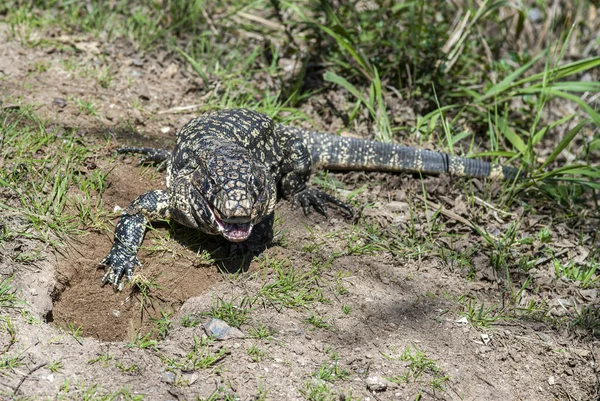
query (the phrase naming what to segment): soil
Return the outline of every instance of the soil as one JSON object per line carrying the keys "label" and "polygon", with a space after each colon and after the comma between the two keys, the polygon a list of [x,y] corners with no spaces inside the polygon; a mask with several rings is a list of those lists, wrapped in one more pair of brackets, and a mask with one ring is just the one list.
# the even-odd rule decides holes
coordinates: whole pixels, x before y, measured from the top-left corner
{"label": "soil", "polygon": [[[313,375],[325,363],[333,365],[334,358],[349,375],[328,385],[338,399],[385,400],[433,399],[454,400],[597,400],[599,341],[591,335],[572,331],[536,316],[497,320],[489,328],[469,324],[463,317],[465,299],[477,300],[477,305],[503,305],[506,295],[485,251],[474,254],[477,273],[467,279],[459,261],[453,266],[438,256],[402,256],[385,251],[350,252],[348,247],[360,245],[343,236],[354,228],[336,213],[329,219],[316,215],[306,217],[283,201],[278,205],[276,231],[283,233],[281,240],[239,271],[230,272],[219,260],[228,254],[228,243],[162,222],[147,234],[140,256],[143,266],[135,272],[157,283],[149,299],[128,287],[121,293],[99,284],[103,271],[96,266],[111,248],[111,230],[91,230],[73,238],[56,252],[46,247],[44,260],[24,266],[7,257],[0,258],[0,273],[15,274],[15,285],[41,324],[30,324],[18,314],[13,317],[18,343],[4,347],[10,341],[5,330],[0,335],[5,355],[20,354],[25,365],[0,374],[0,398],[54,399],[66,395],[65,382],[70,383],[69,399],[83,399],[86,391],[116,394],[116,399],[131,399],[124,389],[147,400],[206,399],[221,387],[238,399],[307,400],[307,389],[322,384]],[[142,192],[163,186],[164,174],[138,167],[136,158],[122,155],[111,161],[110,156],[121,143],[171,147],[176,130],[195,115],[195,111],[169,112],[171,108],[201,103],[197,79],[169,54],[139,54],[125,43],[109,44],[90,37],[59,37],[85,51],[73,53],[53,47],[25,47],[0,25],[0,101],[3,108],[30,103],[48,125],[76,128],[85,142],[107,144],[96,162],[97,168],[110,171],[102,200],[106,212],[125,206]],[[367,184],[357,201],[375,206],[363,211],[363,220],[382,229],[394,222],[408,230],[409,205],[414,206],[420,222],[425,222],[433,203],[442,204],[456,215],[469,217],[490,231],[506,232],[511,219],[485,206],[466,203],[464,188],[488,198],[498,188],[477,182],[456,182],[446,177],[428,177],[423,182],[409,175],[351,173],[331,175],[353,190]],[[275,274],[263,265],[266,259],[286,261],[283,267],[305,271],[316,264],[321,270],[320,286],[326,302],[312,304],[307,308],[284,308],[268,304],[254,304],[247,321],[239,327],[247,336],[207,344],[206,353],[227,349],[215,365],[206,369],[167,369],[166,360],[183,360],[198,340],[206,337],[201,326],[186,327],[180,323],[185,315],[204,320],[219,299],[239,303],[256,293]],[[595,302],[597,293],[583,292],[570,283],[555,280],[551,262],[538,265],[535,289],[522,299],[549,303],[548,316],[559,316],[560,301]],[[569,258],[581,253],[577,233],[551,226],[549,216],[522,216],[526,232],[534,233],[546,225],[563,244]],[[412,365],[400,357],[406,349],[419,350],[437,366],[407,380],[386,381],[387,388],[374,391],[367,385],[377,377],[389,379],[407,375]],[[84,66],[98,60],[99,53],[114,77],[109,88],[102,88],[95,79],[67,71],[60,62],[70,58]],[[482,240],[458,219],[445,216],[445,228],[455,233],[458,242],[439,246],[464,251]],[[130,347],[139,332],[158,338],[155,319],[171,313],[172,329],[153,348]],[[309,101],[302,107],[323,131],[342,122]],[[79,110],[74,101],[77,97],[92,100],[99,114],[93,116]],[[270,339],[250,338],[249,333],[261,324],[274,331]],[[306,320],[320,316],[328,327],[317,327]],[[262,360],[253,359],[249,353],[253,346],[263,352]],[[81,327],[82,337],[70,335],[69,327]],[[202,253],[206,248],[218,262],[206,261]],[[430,209],[416,199],[423,196],[423,183]],[[53,373],[48,365],[61,360],[62,367]],[[37,246],[22,238],[22,247]],[[66,106],[57,105],[56,98],[66,99]],[[427,223],[413,229],[426,231]],[[437,377],[442,386],[431,384]]]}

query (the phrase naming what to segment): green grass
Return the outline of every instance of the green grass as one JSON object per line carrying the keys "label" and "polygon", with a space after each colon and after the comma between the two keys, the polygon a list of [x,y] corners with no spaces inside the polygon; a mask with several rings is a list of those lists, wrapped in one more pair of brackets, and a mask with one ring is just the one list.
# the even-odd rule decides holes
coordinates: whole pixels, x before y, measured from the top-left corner
{"label": "green grass", "polygon": [[172,324],[171,319],[174,313],[172,312],[166,312],[162,310],[160,311],[161,317],[159,318],[152,318],[151,320],[154,322],[156,330],[160,339],[163,340],[165,339],[172,328]]}
{"label": "green grass", "polygon": [[243,298],[237,305],[233,300],[229,301],[220,298],[216,298],[213,302],[213,305],[210,311],[203,313],[203,316],[209,316],[213,318],[219,319],[224,321],[231,326],[238,328],[246,322],[248,318],[248,315],[251,309],[250,307],[251,301],[249,298]]}
{"label": "green grass", "polygon": [[331,364],[327,363],[322,364],[313,374],[314,377],[325,382],[334,382],[340,380],[344,380],[350,376],[350,372],[347,370],[340,367],[337,361],[335,361]]}
{"label": "green grass", "polygon": [[102,209],[101,195],[106,188],[105,178],[108,172],[82,167],[95,158],[96,149],[92,144],[83,144],[75,129],[46,128],[50,125],[36,117],[30,106],[23,105],[14,110],[0,110],[0,130],[3,134],[0,149],[0,186],[8,188],[12,198],[18,201],[13,203],[6,197],[0,198],[0,213],[17,216],[20,220],[8,226],[9,235],[38,239],[56,246],[61,245],[59,240],[81,232],[82,228],[90,225],[97,229],[105,225],[99,223],[100,217],[107,214]]}
{"label": "green grass", "polygon": [[184,357],[177,359],[171,359],[167,358],[163,359],[169,368],[183,370],[181,371],[199,370],[212,368],[220,361],[225,358],[229,351],[225,347],[221,347],[214,352],[212,346],[213,340],[209,338],[203,339],[199,339],[195,336],[193,337],[194,343],[192,349]]}
{"label": "green grass", "polygon": [[64,327],[64,330],[73,337],[76,341],[80,343],[82,342],[82,338],[83,326],[77,324],[72,322],[66,323],[66,327]]}
{"label": "green grass", "polygon": [[264,326],[261,322],[256,328],[252,327],[248,329],[248,334],[250,338],[267,340],[271,339],[273,335],[277,333],[277,331],[268,327]]}
{"label": "green grass", "polygon": [[[398,360],[407,363],[406,370],[404,374],[393,377],[389,379],[400,384],[403,383],[415,382],[430,385],[435,394],[435,390],[444,391],[444,383],[450,379],[442,370],[438,365],[436,361],[427,357],[424,351],[415,346],[407,346],[400,355],[391,355],[381,354],[385,357],[392,360]],[[420,395],[422,390],[418,391]]]}
{"label": "green grass", "polygon": [[473,327],[480,328],[489,328],[491,325],[500,320],[505,320],[507,317],[499,307],[492,306],[486,307],[483,303],[479,303],[475,300],[469,297],[460,297],[459,302],[463,305],[463,310],[460,314],[465,317]]}
{"label": "green grass", "polygon": [[108,362],[114,359],[114,355],[109,353],[110,352],[106,351],[95,358],[93,358],[87,361],[87,363],[91,365],[96,363],[101,362],[103,367],[107,367],[109,366]]}
{"label": "green grass", "polygon": [[253,344],[249,347],[246,350],[252,362],[258,363],[262,361],[265,357],[265,353],[258,348],[257,346]]}
{"label": "green grass", "polygon": [[315,302],[325,302],[326,300],[319,285],[320,277],[318,269],[314,268],[308,271],[304,271],[296,267],[287,259],[275,259],[265,254],[261,266],[261,271],[265,274],[272,274],[273,278],[269,281],[264,283],[255,296],[256,302],[278,308],[284,307],[292,309],[306,307]]}
{"label": "green grass", "polygon": [[0,307],[5,308],[14,308],[20,306],[23,302],[16,294],[16,290],[11,283],[12,283],[13,277],[5,277],[0,280]]}
{"label": "green grass", "polygon": [[108,392],[102,389],[102,385],[96,384],[87,385],[82,381],[77,381],[71,382],[68,378],[59,386],[59,390],[56,396],[56,400],[67,400],[76,399],[84,401],[111,401],[117,399],[127,401],[140,401],[144,400],[144,395],[135,395],[129,388],[123,388],[114,392]]}
{"label": "green grass", "polygon": [[156,351],[159,343],[158,341],[152,338],[152,333],[148,333],[144,335],[138,332],[130,342],[125,345],[125,347],[130,348],[151,349]]}

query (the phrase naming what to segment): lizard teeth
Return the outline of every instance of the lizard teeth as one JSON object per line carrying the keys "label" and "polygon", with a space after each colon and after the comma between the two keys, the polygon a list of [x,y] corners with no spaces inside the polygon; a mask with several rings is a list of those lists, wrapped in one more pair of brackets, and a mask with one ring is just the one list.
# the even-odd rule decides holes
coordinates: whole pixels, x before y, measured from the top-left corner
{"label": "lizard teeth", "polygon": [[225,223],[223,222],[222,224],[218,224],[222,235],[228,240],[234,242],[238,242],[245,241],[250,235],[253,227],[252,223],[235,224]]}
{"label": "lizard teeth", "polygon": [[218,212],[209,204],[209,209],[212,214],[212,216],[217,224],[218,230],[223,237],[229,241],[234,242],[241,242],[247,240],[251,234],[253,226],[253,224],[251,221],[240,223],[229,223],[225,221],[220,217]]}

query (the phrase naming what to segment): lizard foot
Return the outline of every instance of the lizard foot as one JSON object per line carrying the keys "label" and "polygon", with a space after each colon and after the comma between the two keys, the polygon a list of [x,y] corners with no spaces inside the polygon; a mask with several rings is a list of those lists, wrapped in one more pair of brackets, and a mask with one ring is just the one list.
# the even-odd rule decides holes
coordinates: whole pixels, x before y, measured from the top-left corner
{"label": "lizard foot", "polygon": [[354,219],[354,211],[351,206],[326,193],[325,192],[315,188],[308,188],[296,194],[295,203],[299,202],[304,210],[305,215],[309,215],[311,211],[311,207],[328,218],[327,209],[327,203],[335,205],[337,209],[341,211],[347,218]]}
{"label": "lizard foot", "polygon": [[120,280],[125,277],[128,282],[133,278],[133,271],[135,266],[141,264],[136,256],[129,257],[113,250],[111,252],[100,262],[99,266],[104,268],[105,272],[102,278],[102,284],[112,284],[114,291],[121,291],[124,286],[124,282]]}

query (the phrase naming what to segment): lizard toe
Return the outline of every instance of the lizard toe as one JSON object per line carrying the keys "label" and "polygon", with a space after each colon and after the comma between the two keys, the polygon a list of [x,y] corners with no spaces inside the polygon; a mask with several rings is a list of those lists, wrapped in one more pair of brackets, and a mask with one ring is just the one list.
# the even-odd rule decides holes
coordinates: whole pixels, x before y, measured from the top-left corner
{"label": "lizard toe", "polygon": [[306,215],[310,214],[311,208],[315,210],[326,217],[328,217],[327,206],[329,204],[334,206],[343,214],[349,218],[354,218],[354,212],[351,206],[324,192],[314,188],[307,188],[296,195],[297,201],[301,204]]}

